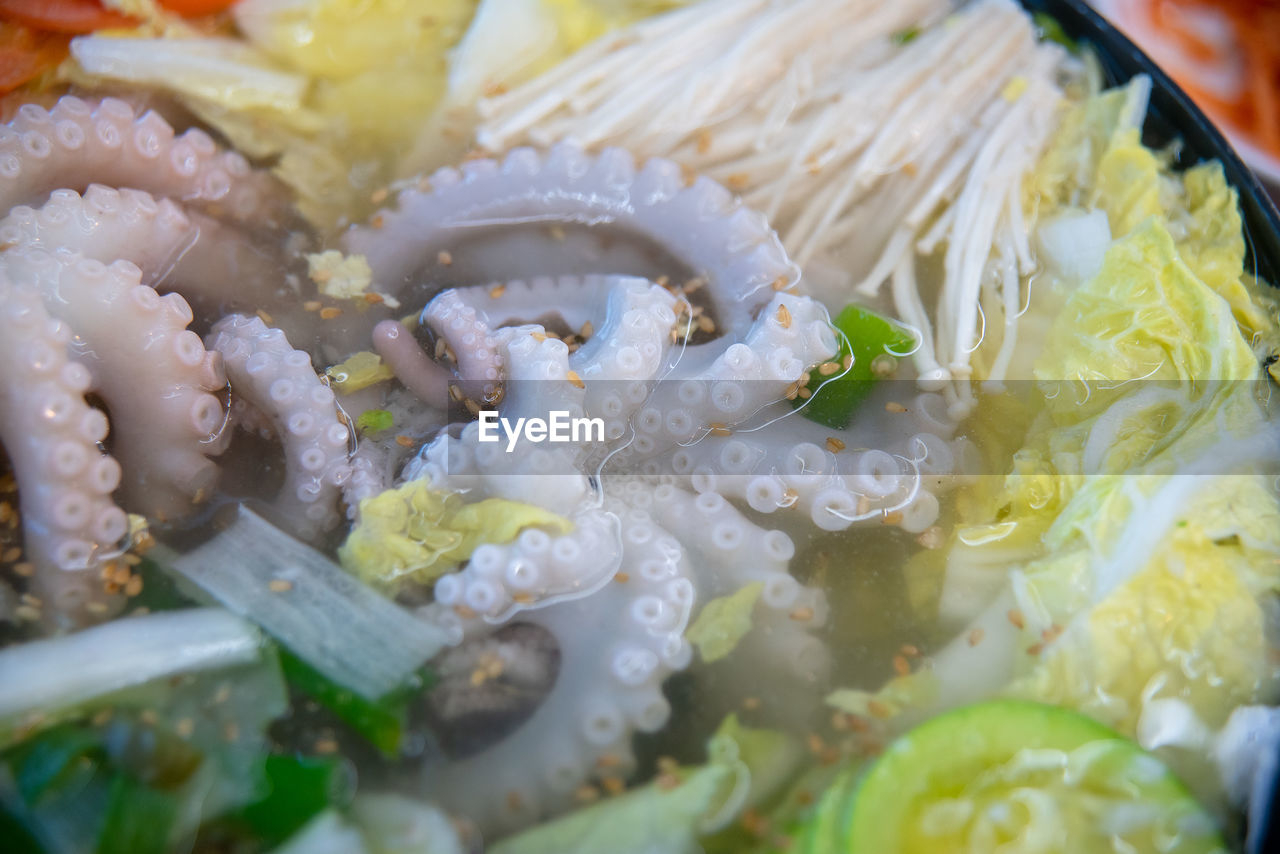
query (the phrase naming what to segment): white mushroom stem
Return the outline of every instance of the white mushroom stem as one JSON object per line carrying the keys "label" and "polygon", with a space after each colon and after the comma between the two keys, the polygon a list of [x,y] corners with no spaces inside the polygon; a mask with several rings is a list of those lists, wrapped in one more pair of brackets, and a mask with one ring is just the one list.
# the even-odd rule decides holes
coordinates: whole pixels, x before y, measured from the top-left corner
{"label": "white mushroom stem", "polygon": [[[540,144],[567,137],[585,145],[623,144],[641,156],[663,156],[723,183],[768,215],[789,252],[803,266],[849,271],[852,280],[832,285],[810,276],[806,284],[830,304],[843,304],[856,292],[867,299],[893,280],[893,301],[902,317],[928,337],[914,356],[924,387],[946,392],[958,416],[972,406],[971,378],[1002,380],[1012,359],[1024,278],[1035,266],[1022,207],[1022,176],[1033,167],[1057,118],[1063,79],[1081,70],[1058,45],[1039,42],[1027,14],[1008,0],[978,0],[960,7],[943,0],[909,0],[888,4],[848,0],[708,0],[603,38],[544,76],[480,104],[479,144],[497,150],[525,140]],[[922,296],[915,283],[914,258],[945,248],[944,281],[935,298]],[[1002,315],[990,318],[993,354],[973,362],[988,324],[983,305]]]}

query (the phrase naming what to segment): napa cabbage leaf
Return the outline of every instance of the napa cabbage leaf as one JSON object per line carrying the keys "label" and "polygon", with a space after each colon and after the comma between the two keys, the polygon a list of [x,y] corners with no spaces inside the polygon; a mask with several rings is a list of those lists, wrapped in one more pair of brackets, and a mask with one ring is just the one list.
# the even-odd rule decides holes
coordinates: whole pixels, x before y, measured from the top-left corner
{"label": "napa cabbage leaf", "polygon": [[805,751],[792,736],[776,731],[745,727],[731,714],[707,743],[707,763],[663,773],[651,783],[498,842],[492,849],[495,854],[558,854],[568,851],[609,851],[618,854],[678,854],[704,851],[698,837],[724,830],[746,808],[778,792],[799,766]]}
{"label": "napa cabbage leaf", "polygon": [[434,489],[424,480],[413,480],[360,502],[358,521],[339,550],[339,560],[344,569],[367,582],[387,587],[409,578],[422,583],[430,582],[464,562],[480,544],[502,544],[511,542],[525,528],[537,526],[562,535],[573,529],[570,520],[534,505],[494,498],[466,504],[461,494]]}

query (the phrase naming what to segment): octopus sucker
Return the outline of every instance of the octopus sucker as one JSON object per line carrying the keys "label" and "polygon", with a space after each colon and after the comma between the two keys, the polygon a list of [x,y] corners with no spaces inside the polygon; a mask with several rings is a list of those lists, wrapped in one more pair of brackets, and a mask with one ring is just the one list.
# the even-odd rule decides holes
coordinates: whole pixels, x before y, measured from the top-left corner
{"label": "octopus sucker", "polygon": [[[743,325],[772,296],[774,283],[793,284],[800,275],[763,217],[746,212],[728,189],[703,178],[688,184],[678,164],[656,159],[638,166],[630,153],[614,148],[593,156],[569,143],[559,143],[544,154],[528,148],[513,149],[502,160],[480,159],[434,173],[427,182],[400,191],[395,207],[378,213],[371,225],[352,228],[342,239],[347,251],[367,256],[379,287],[398,296],[417,282],[416,273],[466,238],[494,229],[513,232],[562,224],[581,224],[603,229],[624,238],[643,237],[716,285],[715,310],[718,322],[727,328]],[[572,262],[551,252],[547,258],[560,268],[534,266],[541,275],[624,272],[617,269],[574,270]],[[508,272],[490,276],[502,282],[528,277],[530,264],[515,264]],[[500,267],[501,258],[485,262]]]}
{"label": "octopus sucker", "polygon": [[40,567],[33,579],[33,590],[50,606],[48,611],[64,624],[99,618],[120,604],[120,597],[107,594],[97,572],[102,562],[117,554],[129,527],[126,516],[111,497],[120,480],[120,465],[98,448],[109,427],[105,417],[86,403],[84,396],[91,383],[89,372],[70,355],[70,326],[47,313],[42,294],[32,287],[17,284],[0,268],[0,361],[8,367],[0,373],[0,436],[22,488],[20,495],[27,554]]}
{"label": "octopus sucker", "polygon": [[241,154],[220,149],[205,132],[194,128],[179,135],[161,116],[150,110],[139,114],[125,101],[108,97],[94,103],[72,96],[64,96],[50,109],[26,103],[0,133],[0,209],[42,203],[54,189],[82,189],[92,183],[131,188],[206,208],[208,212],[260,227],[278,227],[290,221],[288,196],[271,176],[251,169]]}

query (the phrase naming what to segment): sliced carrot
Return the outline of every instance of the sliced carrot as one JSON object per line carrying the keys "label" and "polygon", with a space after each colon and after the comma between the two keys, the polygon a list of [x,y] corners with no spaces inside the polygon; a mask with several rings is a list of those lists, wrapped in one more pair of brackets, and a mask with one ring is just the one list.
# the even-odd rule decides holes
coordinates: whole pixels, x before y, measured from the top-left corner
{"label": "sliced carrot", "polygon": [[1186,12],[1194,9],[1223,16],[1230,25],[1234,36],[1232,50],[1243,64],[1244,78],[1239,90],[1228,95],[1210,93],[1191,80],[1179,77],[1178,82],[1211,117],[1274,156],[1280,157],[1280,37],[1280,2],[1273,0],[1147,0],[1140,10],[1150,28],[1172,42],[1190,59],[1203,62],[1223,61],[1221,51],[1188,25]]}
{"label": "sliced carrot", "polygon": [[161,6],[182,16],[191,17],[211,14],[225,10],[234,4],[237,0],[158,0]]}
{"label": "sliced carrot", "polygon": [[0,19],[22,24],[40,30],[72,34],[87,33],[107,28],[136,26],[136,20],[105,8],[95,0],[0,0]]}
{"label": "sliced carrot", "polygon": [[59,64],[67,54],[67,37],[58,35],[38,32],[21,25],[0,20],[0,94],[6,93],[36,78]]}

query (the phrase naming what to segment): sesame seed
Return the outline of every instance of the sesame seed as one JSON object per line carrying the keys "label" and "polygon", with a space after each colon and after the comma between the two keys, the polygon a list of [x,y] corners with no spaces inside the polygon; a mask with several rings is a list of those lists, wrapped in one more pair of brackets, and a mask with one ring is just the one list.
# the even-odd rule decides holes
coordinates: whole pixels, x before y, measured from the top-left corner
{"label": "sesame seed", "polygon": [[838,453],[846,448],[845,442],[835,437],[828,437],[826,440],[826,448],[833,453]]}
{"label": "sesame seed", "polygon": [[385,298],[382,294],[375,292],[364,293],[363,297],[366,303],[374,305],[383,303]]}
{"label": "sesame seed", "polygon": [[885,511],[881,521],[885,525],[899,525],[905,517],[904,513],[900,510],[895,510],[891,511]]}
{"label": "sesame seed", "polygon": [[630,577],[629,573],[623,571],[619,571],[613,576],[614,581],[621,583],[625,583],[629,581]]}
{"label": "sesame seed", "polygon": [[320,309],[319,316],[324,320],[330,320],[335,319],[342,315],[342,309],[332,306],[331,306]]}
{"label": "sesame seed", "polygon": [[1044,642],[1037,642],[1027,648],[1026,653],[1031,656],[1036,656],[1040,655],[1044,647]]}
{"label": "sesame seed", "polygon": [[1025,628],[1025,618],[1022,612],[1018,609],[1014,608],[1009,610],[1007,613],[1007,618],[1010,623],[1020,630]]}
{"label": "sesame seed", "polygon": [[886,719],[892,716],[892,712],[891,708],[881,701],[874,699],[868,701],[867,706],[868,712],[874,717],[880,719]]}
{"label": "sesame seed", "polygon": [[743,812],[740,821],[741,826],[749,833],[758,838],[764,837],[769,832],[769,822],[751,807]]}
{"label": "sesame seed", "polygon": [[499,284],[491,288],[488,292],[489,297],[496,300],[502,297],[506,290],[506,285]]}
{"label": "sesame seed", "polygon": [[813,608],[807,606],[803,606],[793,609],[789,614],[790,619],[800,622],[809,621],[814,617],[814,612]]}
{"label": "sesame seed", "polygon": [[397,435],[395,440],[398,445],[408,448],[413,446],[415,442],[413,438],[402,434],[403,435]]}
{"label": "sesame seed", "polygon": [[798,397],[803,400],[809,399],[812,395],[812,390],[806,386],[802,386],[797,391]]}
{"label": "sesame seed", "polygon": [[785,329],[789,329],[791,325],[791,315],[786,305],[784,304],[779,304],[776,314],[777,322]]}
{"label": "sesame seed", "polygon": [[370,196],[370,202],[375,205],[380,204],[388,198],[389,191],[386,187],[375,190]]}
{"label": "sesame seed", "polygon": [[985,631],[980,627],[971,630],[968,636],[968,642],[969,646],[973,647],[979,644],[983,639],[985,635]]}
{"label": "sesame seed", "polygon": [[712,137],[709,131],[704,129],[697,134],[696,145],[696,150],[698,154],[705,154],[710,150],[712,143]]}
{"label": "sesame seed", "polygon": [[124,591],[126,595],[131,598],[135,597],[141,593],[143,586],[143,580],[141,575],[133,575],[124,585]]}
{"label": "sesame seed", "polygon": [[900,676],[908,676],[911,672],[911,667],[907,657],[900,655],[893,657],[893,667],[895,672]]}
{"label": "sesame seed", "polygon": [[269,582],[268,587],[271,592],[280,593],[291,591],[293,585],[291,581],[284,579],[274,579]]}
{"label": "sesame seed", "polygon": [[584,340],[590,338],[594,331],[593,324],[588,319],[582,326],[579,334]]}
{"label": "sesame seed", "polygon": [[574,386],[580,389],[585,388],[585,384],[576,371],[569,370],[566,375],[567,380]]}
{"label": "sesame seed", "polygon": [[556,224],[549,227],[548,232],[549,236],[554,240],[558,242],[563,242],[566,238],[566,233],[564,228],[560,224]]}
{"label": "sesame seed", "polygon": [[827,361],[818,366],[818,371],[821,376],[830,376],[840,370],[840,366],[839,363],[832,361]]}
{"label": "sesame seed", "polygon": [[30,562],[21,562],[14,564],[13,569],[14,573],[21,577],[31,577],[34,573],[34,564]]}
{"label": "sesame seed", "polygon": [[790,280],[785,276],[778,276],[771,284],[772,289],[775,291],[782,291],[786,289],[790,286]]}
{"label": "sesame seed", "polygon": [[870,366],[872,372],[876,377],[883,378],[889,377],[896,372],[898,365],[897,359],[887,353],[883,353],[876,356],[872,361]]}
{"label": "sesame seed", "polygon": [[940,526],[934,525],[919,534],[916,539],[919,545],[926,549],[933,550],[940,548],[945,544],[945,535],[943,530]]}
{"label": "sesame seed", "polygon": [[256,315],[262,320],[265,325],[274,326],[274,320],[270,314],[263,310],[260,309],[256,311]]}
{"label": "sesame seed", "polygon": [[459,604],[454,606],[453,609],[456,615],[463,619],[472,619],[477,616],[476,612],[468,606]]}
{"label": "sesame seed", "polygon": [[465,397],[460,387],[456,384],[450,384],[449,389],[449,394],[453,399],[454,401],[459,402]]}
{"label": "sesame seed", "polygon": [[746,173],[733,173],[725,177],[725,183],[728,188],[735,191],[741,191],[750,185],[750,176]]}
{"label": "sesame seed", "polygon": [[380,214],[378,214],[371,218],[370,225],[376,230],[382,229],[385,223],[384,217]]}
{"label": "sesame seed", "polygon": [[437,253],[437,262],[442,266],[451,266],[454,261],[450,252],[442,250]]}

